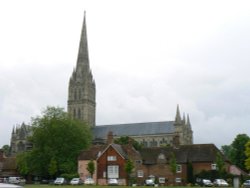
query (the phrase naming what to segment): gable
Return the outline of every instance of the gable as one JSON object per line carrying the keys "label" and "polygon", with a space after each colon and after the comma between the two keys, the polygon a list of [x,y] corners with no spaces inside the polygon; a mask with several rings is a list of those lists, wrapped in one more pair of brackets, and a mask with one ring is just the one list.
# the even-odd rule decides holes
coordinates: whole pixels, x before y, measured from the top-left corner
{"label": "gable", "polygon": [[104,151],[102,153],[97,159],[97,161],[100,159],[104,159],[104,157],[106,161],[107,156],[115,156],[124,160],[127,158],[126,155],[126,154],[122,148],[121,145],[115,144],[111,143],[113,144],[108,145]]}

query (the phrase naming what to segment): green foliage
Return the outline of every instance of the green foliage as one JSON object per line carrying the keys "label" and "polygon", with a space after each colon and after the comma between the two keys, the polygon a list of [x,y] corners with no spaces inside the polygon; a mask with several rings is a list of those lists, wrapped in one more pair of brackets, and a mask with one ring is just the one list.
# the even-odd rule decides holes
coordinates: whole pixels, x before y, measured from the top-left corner
{"label": "green foliage", "polygon": [[138,142],[131,138],[127,136],[123,136],[114,140],[114,143],[122,145],[126,145],[129,144],[129,143],[131,139],[133,147],[137,150],[140,150],[142,147],[142,145],[138,143]]}
{"label": "green foliage", "polygon": [[92,178],[95,171],[95,165],[93,161],[94,160],[92,160],[88,162],[87,167],[88,172],[92,175],[91,176]]}
{"label": "green foliage", "polygon": [[77,158],[79,154],[82,149],[86,149],[89,145],[91,140],[91,135],[89,127],[81,122],[71,119],[66,112],[64,112],[62,108],[49,107],[43,112],[42,117],[37,117],[32,119],[33,134],[31,140],[33,144],[33,148],[29,154],[28,161],[24,160],[18,162],[18,166],[26,166],[22,164],[28,163],[29,169],[30,174],[38,176],[43,176],[47,177],[49,173],[52,176],[60,175],[64,173],[69,174],[75,173],[77,170]]}
{"label": "green foliage", "polygon": [[225,163],[223,158],[220,152],[217,152],[216,157],[216,165],[218,172],[218,173],[220,177],[225,170]]}
{"label": "green foliage", "polygon": [[171,153],[170,159],[169,162],[171,172],[174,174],[176,173],[177,165],[177,163],[176,158],[174,153]]}
{"label": "green foliage", "polygon": [[26,153],[21,153],[16,156],[17,168],[19,172],[22,176],[25,176],[29,174],[31,169],[30,164],[29,162],[31,157],[30,152],[24,152]]}
{"label": "green foliage", "polygon": [[9,156],[10,154],[10,146],[9,145],[5,145],[0,149],[2,149],[5,155],[5,156]]}
{"label": "green foliage", "polygon": [[233,164],[237,166],[243,170],[246,170],[245,164],[245,160],[247,159],[245,152],[245,147],[246,143],[250,140],[249,136],[245,134],[238,134],[234,140],[231,145],[227,146],[222,146],[222,150],[223,152],[226,156]]}
{"label": "green foliage", "polygon": [[127,174],[129,183],[129,185],[132,184],[131,177],[131,173],[132,173],[135,166],[134,166],[133,162],[129,159],[128,159],[125,164],[125,170]]}
{"label": "green foliage", "polygon": [[245,166],[247,170],[250,170],[250,141],[248,141],[245,146],[245,156],[246,154]]}
{"label": "green foliage", "polygon": [[51,177],[54,177],[56,175],[57,171],[57,163],[55,159],[53,158],[52,158],[48,167],[48,172]]}
{"label": "green foliage", "polygon": [[129,177],[130,177],[131,174],[134,168],[134,166],[133,162],[129,159],[128,159],[125,164],[125,170]]}

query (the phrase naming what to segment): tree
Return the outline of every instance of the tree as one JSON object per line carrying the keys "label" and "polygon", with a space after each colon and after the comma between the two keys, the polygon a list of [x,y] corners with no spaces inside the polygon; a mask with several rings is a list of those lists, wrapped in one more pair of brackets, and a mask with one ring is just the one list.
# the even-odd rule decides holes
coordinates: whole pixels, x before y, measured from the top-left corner
{"label": "tree", "polygon": [[169,161],[170,169],[173,174],[176,174],[177,164],[176,158],[174,153],[171,153],[170,160]]}
{"label": "tree", "polygon": [[216,157],[216,165],[218,173],[221,178],[222,174],[225,170],[224,166],[225,166],[224,160],[220,152],[217,152]]}
{"label": "tree", "polygon": [[29,154],[28,161],[23,160],[19,160],[18,166],[22,166],[26,161],[29,167],[29,173],[33,175],[42,176],[54,175],[69,174],[76,172],[77,164],[77,157],[82,149],[86,149],[89,145],[91,140],[91,134],[89,126],[79,121],[73,119],[69,117],[67,113],[61,108],[57,107],[47,107],[42,113],[41,117],[32,118],[33,135],[31,136],[31,140],[33,147]]}
{"label": "tree", "polygon": [[224,155],[227,159],[231,159],[232,157],[231,158],[233,148],[232,145],[223,145],[221,148],[221,150]]}
{"label": "tree", "polygon": [[92,159],[91,161],[89,161],[87,165],[87,169],[91,176],[92,178],[95,171],[95,165]]}
{"label": "tree", "polygon": [[233,163],[239,167],[244,170],[246,170],[245,165],[245,161],[247,158],[245,154],[245,146],[246,144],[250,139],[246,134],[239,134],[234,140],[232,144],[233,149],[232,152],[232,157],[231,159]]}
{"label": "tree", "polygon": [[222,150],[225,155],[233,164],[237,166],[243,170],[246,170],[245,165],[245,161],[247,157],[246,156],[245,151],[245,147],[246,143],[250,140],[249,136],[248,136],[245,134],[238,134],[234,140],[231,145],[227,146],[222,146]]}
{"label": "tree", "polygon": [[142,145],[140,144],[135,140],[127,136],[123,136],[114,140],[114,143],[122,145],[130,144],[128,143],[131,141],[133,146],[136,150],[140,150],[142,147]]}
{"label": "tree", "polygon": [[250,170],[250,142],[249,140],[245,146],[245,156],[246,154],[245,166],[247,170]]}
{"label": "tree", "polygon": [[48,167],[48,171],[49,175],[53,178],[57,172],[58,171],[57,167],[57,163],[55,159],[53,158],[52,158]]}
{"label": "tree", "polygon": [[10,154],[10,146],[9,145],[5,145],[2,147],[3,153],[4,151],[5,156],[9,156]]}
{"label": "tree", "polygon": [[128,181],[130,181],[131,173],[133,172],[134,166],[133,162],[129,159],[128,159],[125,164],[125,170],[128,176]]}
{"label": "tree", "polygon": [[30,156],[30,152],[23,152],[25,153],[21,153],[16,156],[17,168],[19,172],[22,176],[27,176],[29,173],[31,168],[29,163],[31,155]]}

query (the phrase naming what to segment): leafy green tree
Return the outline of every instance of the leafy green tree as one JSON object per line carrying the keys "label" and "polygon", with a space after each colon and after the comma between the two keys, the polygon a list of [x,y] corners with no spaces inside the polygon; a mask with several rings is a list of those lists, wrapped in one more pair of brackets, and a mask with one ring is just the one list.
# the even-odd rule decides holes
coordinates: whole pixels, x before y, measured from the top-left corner
{"label": "leafy green tree", "polygon": [[57,163],[55,159],[53,158],[52,158],[48,167],[48,172],[49,174],[52,178],[56,175],[57,171]]}
{"label": "leafy green tree", "polygon": [[221,177],[223,172],[225,171],[225,163],[223,158],[220,152],[217,152],[216,157],[216,165],[219,176]]}
{"label": "leafy green tree", "polygon": [[123,136],[114,140],[114,143],[122,145],[126,145],[129,144],[130,140],[131,141],[133,146],[136,150],[140,150],[142,147],[142,145],[137,142],[137,141],[127,136]]}
{"label": "leafy green tree", "polygon": [[38,176],[58,175],[65,174],[71,174],[77,172],[77,157],[82,149],[86,149],[89,145],[91,140],[91,134],[89,126],[79,121],[71,119],[66,112],[64,112],[63,108],[55,107],[47,107],[43,112],[41,117],[37,117],[32,119],[33,134],[30,141],[33,143],[33,147],[29,154],[29,161],[20,161],[17,165],[22,166],[26,162],[30,168],[29,169],[30,174]]}
{"label": "leafy green tree", "polygon": [[234,164],[241,168],[241,169],[246,170],[245,165],[245,161],[247,158],[245,152],[245,147],[246,143],[250,140],[249,136],[248,136],[245,134],[239,134],[234,140],[232,144],[233,150],[232,149],[231,159],[233,163]]}
{"label": "leafy green tree", "polygon": [[171,153],[170,159],[169,162],[171,172],[175,175],[176,173],[177,165],[177,161],[174,153]]}
{"label": "leafy green tree", "polygon": [[247,170],[250,170],[250,141],[248,141],[245,146],[245,153],[246,157],[245,164]]}
{"label": "leafy green tree", "polygon": [[231,159],[232,157],[231,158],[233,148],[232,145],[223,145],[221,148],[221,150],[224,155],[227,159]]}
{"label": "leafy green tree", "polygon": [[129,159],[128,159],[125,164],[125,170],[128,176],[128,180],[130,183],[131,174],[133,171],[134,167],[134,163]]}
{"label": "leafy green tree", "polygon": [[21,153],[16,156],[17,168],[19,172],[22,176],[27,176],[30,172],[31,169],[29,161],[30,161],[30,156],[31,158],[30,152],[25,152]]}
{"label": "leafy green tree", "polygon": [[238,134],[234,140],[231,144],[232,145],[228,145],[222,146],[222,151],[225,156],[235,165],[242,169],[242,170],[246,170],[245,163],[246,157],[247,159],[245,152],[245,147],[246,143],[250,140],[249,136],[245,134]]}
{"label": "leafy green tree", "polygon": [[87,165],[87,169],[91,176],[92,178],[95,171],[95,165],[93,161],[94,160],[90,160]]}
{"label": "leafy green tree", "polygon": [[3,153],[4,151],[5,156],[9,156],[10,154],[10,146],[9,145],[5,145],[2,147]]}

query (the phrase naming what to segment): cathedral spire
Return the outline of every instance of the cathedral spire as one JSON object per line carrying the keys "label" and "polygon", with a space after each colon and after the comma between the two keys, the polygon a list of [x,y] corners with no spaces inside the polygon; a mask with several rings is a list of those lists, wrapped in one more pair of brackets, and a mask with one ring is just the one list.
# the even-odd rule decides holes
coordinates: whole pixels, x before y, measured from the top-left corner
{"label": "cathedral spire", "polygon": [[84,10],[84,16],[82,28],[81,32],[79,48],[77,62],[77,69],[80,65],[84,65],[88,67],[86,68],[89,68],[89,62],[88,47],[87,38],[86,21],[86,13]]}
{"label": "cathedral spire", "polygon": [[83,23],[82,27],[79,46],[77,61],[76,68],[74,69],[69,81],[68,94],[68,112],[73,118],[78,119],[86,123],[90,126],[95,126],[95,113],[96,109],[95,105],[96,105],[95,99],[96,93],[95,83],[93,77],[90,67],[88,49],[87,39],[86,22],[86,15],[84,11]]}
{"label": "cathedral spire", "polygon": [[190,129],[191,128],[190,117],[189,119],[189,114],[187,114],[187,125]]}
{"label": "cathedral spire", "polygon": [[177,108],[176,114],[175,121],[177,124],[181,124],[181,117],[179,108],[179,104],[178,103]]}

